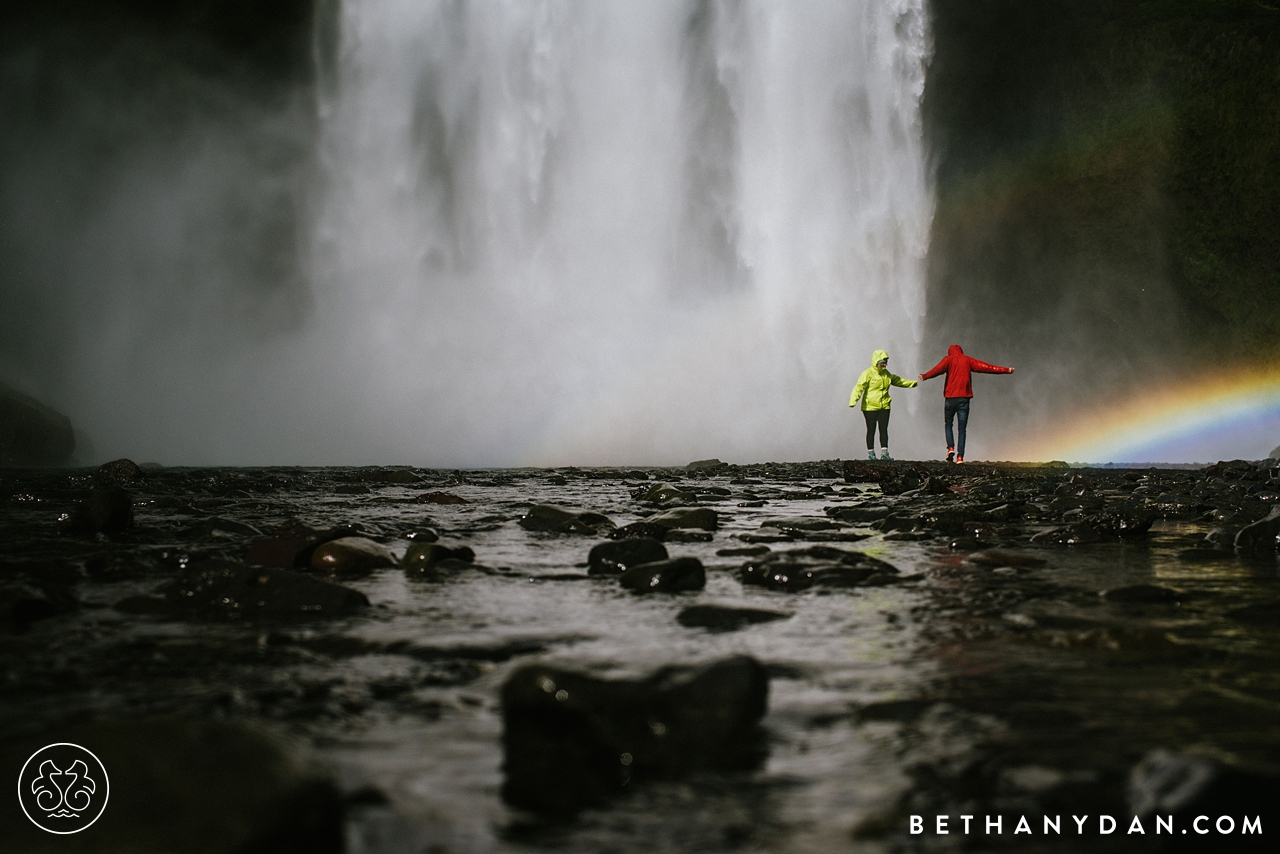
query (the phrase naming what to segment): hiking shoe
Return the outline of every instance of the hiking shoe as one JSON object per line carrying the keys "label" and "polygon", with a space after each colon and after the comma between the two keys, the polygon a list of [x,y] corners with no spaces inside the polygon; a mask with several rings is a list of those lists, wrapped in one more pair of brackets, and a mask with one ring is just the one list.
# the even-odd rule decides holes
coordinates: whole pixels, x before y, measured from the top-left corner
{"label": "hiking shoe", "polygon": [[959,456],[956,456],[954,462],[958,464],[964,462],[963,457]]}
{"label": "hiking shoe", "polygon": [[875,461],[877,458],[874,450],[868,450],[868,457],[867,457],[869,461]]}
{"label": "hiking shoe", "polygon": [[893,459],[886,449],[881,455],[880,459],[884,461],[892,461]]}
{"label": "hiking shoe", "polygon": [[948,448],[946,456],[946,462],[951,463],[955,461],[954,449]]}

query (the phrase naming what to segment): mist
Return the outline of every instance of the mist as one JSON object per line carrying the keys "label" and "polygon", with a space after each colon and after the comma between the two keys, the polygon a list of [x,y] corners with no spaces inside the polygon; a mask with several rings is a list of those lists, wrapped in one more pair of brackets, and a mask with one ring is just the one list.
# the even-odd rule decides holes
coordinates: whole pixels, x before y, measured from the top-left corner
{"label": "mist", "polygon": [[[171,464],[409,464],[440,466],[684,463],[692,459],[819,459],[861,454],[862,420],[846,407],[849,390],[877,347],[891,352],[891,370],[910,378],[923,369],[924,265],[933,206],[919,115],[930,41],[923,3],[426,3],[373,0],[320,5],[312,28],[312,78],[264,87],[243,78],[177,74],[165,61],[122,48],[81,60],[74,49],[9,51],[5,70],[6,114],[17,118],[3,148],[4,380],[67,412],[101,458],[125,456]],[[895,392],[894,451],[909,454],[927,431],[912,415],[923,390]]]}

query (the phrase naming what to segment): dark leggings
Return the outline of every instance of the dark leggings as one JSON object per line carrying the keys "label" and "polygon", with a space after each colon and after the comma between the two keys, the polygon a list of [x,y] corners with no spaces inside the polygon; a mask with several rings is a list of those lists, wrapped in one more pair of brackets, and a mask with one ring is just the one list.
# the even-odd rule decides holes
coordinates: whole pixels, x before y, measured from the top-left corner
{"label": "dark leggings", "polygon": [[873,450],[875,434],[878,424],[881,448],[887,450],[888,446],[888,427],[890,415],[889,409],[863,411],[867,427],[866,440],[867,450]]}

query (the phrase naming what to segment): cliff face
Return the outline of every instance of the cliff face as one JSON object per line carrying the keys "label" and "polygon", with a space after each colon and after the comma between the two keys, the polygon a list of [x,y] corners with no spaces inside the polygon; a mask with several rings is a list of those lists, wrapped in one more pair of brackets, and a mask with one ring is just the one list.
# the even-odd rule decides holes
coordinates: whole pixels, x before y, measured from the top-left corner
{"label": "cliff face", "polygon": [[981,358],[1026,368],[1018,385],[991,383],[993,401],[1047,416],[1071,403],[1097,400],[1208,360],[1280,362],[1280,45],[1280,6],[1241,0],[1042,0],[932,0],[935,54],[926,84],[925,119],[939,193],[929,263],[929,354],[961,342]]}

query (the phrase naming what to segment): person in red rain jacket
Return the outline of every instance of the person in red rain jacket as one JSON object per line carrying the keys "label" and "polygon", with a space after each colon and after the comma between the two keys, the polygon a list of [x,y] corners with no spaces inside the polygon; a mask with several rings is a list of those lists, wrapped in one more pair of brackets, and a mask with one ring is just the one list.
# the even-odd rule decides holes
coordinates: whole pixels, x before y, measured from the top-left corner
{"label": "person in red rain jacket", "polygon": [[[970,402],[973,397],[971,371],[1011,375],[1015,368],[992,365],[965,355],[961,347],[953,344],[949,349],[948,355],[930,370],[919,375],[920,380],[928,380],[945,372],[947,376],[944,392],[945,403],[944,414],[944,424],[947,447],[946,462],[962,463],[963,459]],[[953,439],[953,420],[958,423],[958,444]]]}

